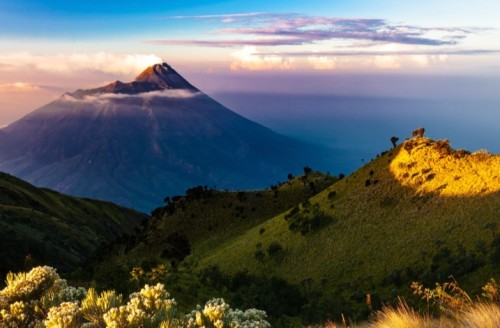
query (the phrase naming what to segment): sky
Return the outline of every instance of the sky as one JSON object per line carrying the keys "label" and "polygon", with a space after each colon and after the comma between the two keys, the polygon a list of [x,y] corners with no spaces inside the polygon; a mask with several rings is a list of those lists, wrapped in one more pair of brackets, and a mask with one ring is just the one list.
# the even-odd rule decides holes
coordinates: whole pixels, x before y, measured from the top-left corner
{"label": "sky", "polygon": [[409,1],[394,0],[222,1],[209,0],[189,1],[54,1],[0,0],[0,128],[68,91],[99,86],[117,80],[130,81],[149,65],[166,61],[191,82],[206,93],[237,92],[253,92],[387,97],[499,99],[500,67],[500,0],[431,0]]}

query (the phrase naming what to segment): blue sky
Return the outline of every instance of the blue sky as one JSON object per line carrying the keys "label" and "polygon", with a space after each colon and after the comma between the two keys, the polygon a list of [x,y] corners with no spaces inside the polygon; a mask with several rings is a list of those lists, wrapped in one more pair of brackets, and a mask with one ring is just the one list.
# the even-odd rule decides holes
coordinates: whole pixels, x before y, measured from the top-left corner
{"label": "blue sky", "polygon": [[[202,90],[213,92],[242,89],[252,91],[282,92],[299,89],[303,93],[328,92],[367,95],[420,96],[431,91],[422,76],[436,76],[443,80],[443,93],[448,96],[479,95],[487,98],[495,97],[500,74],[500,21],[498,17],[500,2],[496,0],[444,0],[436,1],[356,0],[346,1],[324,0],[296,1],[84,1],[0,1],[0,126],[7,124],[64,92],[80,88],[94,87],[119,79],[127,82],[150,65],[165,59]],[[335,87],[330,90],[324,84],[318,88],[316,81],[330,80]],[[376,82],[361,84],[352,83],[361,77]],[[452,76],[459,76],[460,84],[454,85]],[[408,82],[411,88],[402,86],[401,77]],[[298,89],[296,81],[303,81]]]}

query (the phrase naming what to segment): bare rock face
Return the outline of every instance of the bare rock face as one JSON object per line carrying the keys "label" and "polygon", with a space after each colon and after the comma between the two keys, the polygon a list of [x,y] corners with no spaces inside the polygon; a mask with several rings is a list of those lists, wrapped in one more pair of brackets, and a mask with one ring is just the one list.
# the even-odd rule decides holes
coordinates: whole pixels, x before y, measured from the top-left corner
{"label": "bare rock face", "polygon": [[266,187],[286,177],[288,173],[299,173],[305,165],[313,166],[332,160],[327,151],[282,136],[229,110],[193,86],[167,64],[163,63],[148,68],[130,83],[117,81],[99,88],[68,93],[0,130],[0,170],[23,178],[34,184],[74,195],[104,199],[148,212],[159,205],[164,197],[182,193],[188,188],[199,185],[215,186],[219,188],[241,189]]}

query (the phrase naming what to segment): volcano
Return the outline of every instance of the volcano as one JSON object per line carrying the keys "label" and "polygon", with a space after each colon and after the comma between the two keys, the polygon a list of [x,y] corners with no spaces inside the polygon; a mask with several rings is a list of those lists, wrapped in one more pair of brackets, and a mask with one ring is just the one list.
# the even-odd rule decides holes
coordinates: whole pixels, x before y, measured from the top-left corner
{"label": "volcano", "polygon": [[243,189],[260,188],[284,179],[288,173],[298,173],[306,165],[314,166],[329,160],[329,153],[322,148],[306,144],[278,134],[231,111],[193,86],[170,66],[164,62],[148,68],[130,83],[117,81],[103,87],[66,93],[56,100],[32,112],[21,119],[0,130],[0,170],[22,178],[38,186],[51,188],[67,194],[107,200],[143,211],[149,211],[162,204],[164,197],[182,193],[188,188],[201,185],[223,189]]}

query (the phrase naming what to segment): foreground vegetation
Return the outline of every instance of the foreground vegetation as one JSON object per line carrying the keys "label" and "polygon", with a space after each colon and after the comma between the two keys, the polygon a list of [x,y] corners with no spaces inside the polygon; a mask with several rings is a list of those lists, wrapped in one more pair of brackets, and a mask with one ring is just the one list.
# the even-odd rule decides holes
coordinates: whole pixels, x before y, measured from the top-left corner
{"label": "foreground vegetation", "polygon": [[[8,273],[6,281],[6,287],[0,291],[0,327],[7,327],[87,328],[122,327],[140,328],[149,327],[170,328],[185,327],[191,328],[202,327],[232,328],[243,327],[267,328],[272,326],[266,319],[266,312],[252,308],[244,311],[232,308],[221,298],[215,298],[185,314],[179,312],[175,301],[165,289],[164,284],[146,285],[137,292],[130,294],[127,302],[122,295],[113,290],[98,292],[93,288],[72,287],[58,275],[53,267],[44,266],[34,268],[28,272]],[[415,282],[411,286],[415,293],[426,305],[421,313],[410,306],[401,298],[397,307],[386,306],[381,310],[372,312],[371,319],[358,325],[344,318],[343,322],[338,325],[329,321],[324,327],[368,327],[372,328],[391,327],[500,327],[500,287],[493,278],[482,289],[482,294],[474,301],[453,279],[445,283],[436,283],[435,288],[431,289]],[[366,300],[367,307],[372,308],[371,298],[368,294]]]}
{"label": "foreground vegetation", "polygon": [[66,281],[60,278],[55,269],[47,266],[34,268],[26,273],[22,272],[17,274],[9,273],[6,281],[7,285],[0,293],[0,321],[1,327],[44,327],[51,328],[102,327],[131,328],[158,327],[162,328],[173,327],[215,327],[219,328],[228,327],[270,327],[264,311],[253,309],[244,311],[231,309],[222,299],[213,299],[207,302],[203,308],[199,306],[187,315],[178,314],[175,301],[166,291],[163,284],[152,286],[146,285],[138,292],[131,294],[128,301],[124,300],[122,295],[112,290],[98,293],[92,288],[87,289],[68,286]]}
{"label": "foreground vegetation", "polygon": [[450,281],[441,284],[437,283],[434,289],[426,288],[421,284],[414,282],[411,286],[416,294],[428,304],[426,310],[419,312],[407,304],[405,300],[401,299],[396,307],[387,306],[373,314],[373,319],[368,323],[357,325],[343,321],[340,325],[330,322],[325,326],[329,328],[342,327],[354,327],[377,328],[389,327],[406,328],[451,328],[462,327],[473,328],[500,327],[500,287],[493,278],[482,289],[482,293],[475,300],[464,291],[452,277]]}

